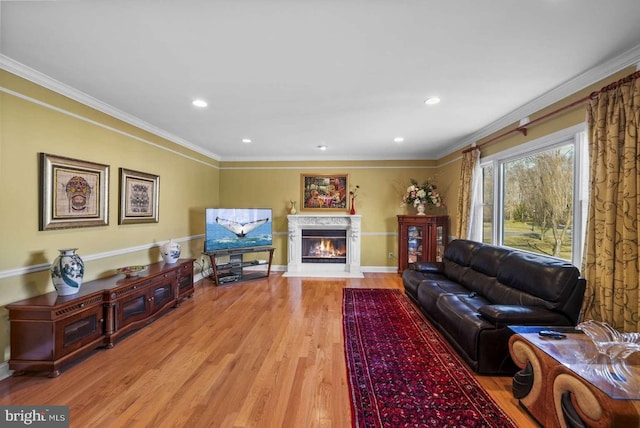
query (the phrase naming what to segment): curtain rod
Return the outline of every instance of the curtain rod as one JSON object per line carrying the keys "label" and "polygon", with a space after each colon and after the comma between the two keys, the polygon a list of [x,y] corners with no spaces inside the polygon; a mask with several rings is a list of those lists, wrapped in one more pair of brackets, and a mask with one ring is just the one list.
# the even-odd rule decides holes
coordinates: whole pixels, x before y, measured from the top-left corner
{"label": "curtain rod", "polygon": [[461,153],[465,153],[475,149],[479,149],[484,146],[501,139],[506,136],[516,132],[521,132],[525,137],[527,134],[527,128],[532,125],[556,115],[561,112],[571,109],[592,99],[596,99],[601,94],[617,88],[621,85],[629,82],[640,77],[640,71],[637,71],[629,75],[600,89],[599,91],[592,92],[591,94],[571,103],[546,114],[527,123],[505,132],[490,139],[480,144],[464,149]]}

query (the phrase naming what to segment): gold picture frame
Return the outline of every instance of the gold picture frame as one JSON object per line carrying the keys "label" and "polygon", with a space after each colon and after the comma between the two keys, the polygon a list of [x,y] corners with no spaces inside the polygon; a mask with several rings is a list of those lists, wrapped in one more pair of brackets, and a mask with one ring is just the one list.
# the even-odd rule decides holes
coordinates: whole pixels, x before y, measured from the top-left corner
{"label": "gold picture frame", "polygon": [[132,170],[124,168],[120,168],[120,199],[119,224],[155,223],[159,222],[159,181],[160,177],[157,175]]}
{"label": "gold picture frame", "polygon": [[348,174],[325,174],[321,175],[315,174],[301,174],[301,209],[309,211],[346,211],[348,208],[348,197],[349,193],[348,180]]}
{"label": "gold picture frame", "polygon": [[39,230],[41,231],[70,228],[102,226],[108,225],[108,206],[109,166],[102,164],[74,159],[40,152],[39,156],[40,170],[40,180],[39,199],[40,203]]}

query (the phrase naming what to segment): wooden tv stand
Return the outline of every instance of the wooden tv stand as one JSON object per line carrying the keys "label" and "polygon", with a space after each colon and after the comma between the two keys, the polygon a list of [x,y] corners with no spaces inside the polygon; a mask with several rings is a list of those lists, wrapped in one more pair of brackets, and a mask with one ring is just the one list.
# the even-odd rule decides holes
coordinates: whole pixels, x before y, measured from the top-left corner
{"label": "wooden tv stand", "polygon": [[[209,251],[205,253],[210,259],[213,272],[211,278],[217,286],[238,282],[246,281],[268,277],[270,273],[274,249],[274,247],[251,247],[245,248]],[[268,253],[268,259],[253,258],[249,260],[245,259],[245,255],[249,254]],[[249,268],[267,264],[267,269],[255,270]]]}
{"label": "wooden tv stand", "polygon": [[84,283],[77,294],[65,296],[53,292],[5,305],[9,312],[11,355],[8,368],[15,370],[14,375],[19,375],[25,372],[48,372],[50,377],[58,377],[62,366],[87,354],[99,347],[113,347],[117,339],[127,333],[144,326],[178,305],[183,298],[193,295],[193,259],[182,259],[173,264],[158,263],[150,264],[146,271],[135,277],[125,277],[121,274]]}

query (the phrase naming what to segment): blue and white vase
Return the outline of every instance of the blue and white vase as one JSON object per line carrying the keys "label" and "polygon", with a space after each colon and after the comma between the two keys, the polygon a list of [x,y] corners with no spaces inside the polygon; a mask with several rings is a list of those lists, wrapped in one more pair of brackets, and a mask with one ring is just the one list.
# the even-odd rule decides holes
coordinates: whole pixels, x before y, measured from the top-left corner
{"label": "blue and white vase", "polygon": [[180,256],[181,252],[181,248],[179,244],[172,240],[160,246],[160,251],[164,262],[168,264],[172,264],[177,262]]}
{"label": "blue and white vase", "polygon": [[51,271],[52,282],[58,294],[63,296],[77,293],[80,289],[83,280],[84,272],[84,264],[82,260],[76,253],[76,249],[61,249],[59,254],[52,264]]}

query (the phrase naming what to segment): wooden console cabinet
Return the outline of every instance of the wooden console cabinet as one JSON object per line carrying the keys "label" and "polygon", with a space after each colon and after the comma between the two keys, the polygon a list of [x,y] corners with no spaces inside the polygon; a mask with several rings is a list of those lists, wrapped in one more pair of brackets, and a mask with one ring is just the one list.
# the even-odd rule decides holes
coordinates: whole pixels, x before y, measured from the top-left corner
{"label": "wooden console cabinet", "polygon": [[449,220],[448,216],[414,215],[398,215],[398,273],[401,274],[407,268],[409,264],[419,261],[435,262],[442,261],[443,252],[448,240],[448,226]]}
{"label": "wooden console cabinet", "polygon": [[[271,247],[254,247],[250,248],[245,248],[211,251],[206,253],[210,258],[212,268],[213,272],[211,276],[217,286],[229,283],[245,281],[268,277],[270,273],[273,255],[275,248]],[[251,270],[250,268],[261,265],[267,265],[267,270]],[[268,253],[268,259],[259,259],[255,257],[260,253]],[[249,254],[253,254],[253,258],[245,258]]]}
{"label": "wooden console cabinet", "polygon": [[156,263],[149,265],[148,270],[135,277],[128,278],[118,275],[84,283],[77,294],[61,296],[54,292],[13,303],[6,306],[9,312],[11,335],[10,339],[11,355],[8,366],[18,375],[26,371],[39,372],[49,372],[50,377],[59,376],[61,367],[101,346],[113,347],[117,338],[152,321],[173,307],[178,306],[182,299],[193,294],[193,259],[182,259],[174,264]]}

